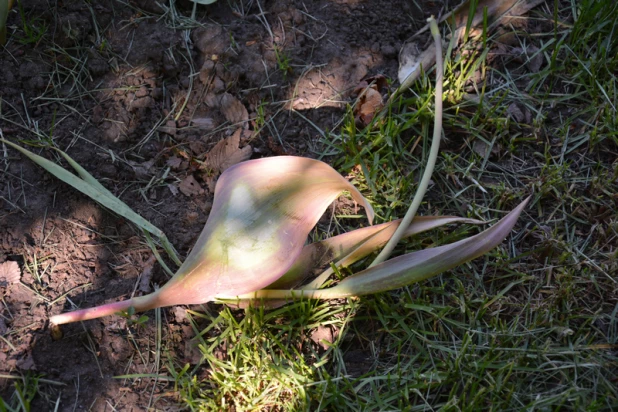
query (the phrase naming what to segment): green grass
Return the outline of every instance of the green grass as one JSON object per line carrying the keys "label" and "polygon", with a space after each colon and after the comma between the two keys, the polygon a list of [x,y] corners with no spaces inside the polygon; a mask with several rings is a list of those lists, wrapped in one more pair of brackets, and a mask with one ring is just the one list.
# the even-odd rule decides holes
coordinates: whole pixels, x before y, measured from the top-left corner
{"label": "green grass", "polygon": [[[60,400],[60,395],[57,390],[52,390],[51,385],[58,387],[64,386],[64,383],[43,379],[40,375],[29,372],[27,372],[19,376],[12,374],[0,374],[0,378],[7,382],[11,382],[13,389],[12,395],[7,399],[0,398],[0,411],[5,412],[28,412],[36,410],[31,405],[36,396],[45,396],[50,404],[55,404],[57,411]],[[45,390],[41,391],[42,385],[46,386]]]}
{"label": "green grass", "polygon": [[[449,273],[408,288],[363,299],[332,302],[297,302],[275,311],[249,310],[243,312],[224,310],[219,315],[195,314],[207,328],[199,329],[204,364],[176,378],[181,399],[193,410],[405,410],[611,410],[618,406],[617,312],[618,224],[615,213],[618,184],[616,105],[616,76],[618,60],[618,5],[609,1],[555,2],[534,11],[526,21],[537,29],[517,32],[522,49],[534,44],[544,61],[536,73],[525,69],[529,56],[494,56],[496,38],[472,39],[463,47],[455,48],[447,63],[445,90],[445,140],[429,192],[420,210],[424,214],[456,214],[490,220],[501,216],[529,193],[534,198],[509,240],[486,256]],[[350,112],[340,129],[326,136],[321,153],[343,172],[354,174],[356,183],[373,202],[378,220],[387,221],[403,215],[412,197],[428,151],[428,140],[433,122],[432,74],[424,77],[390,107],[386,117],[359,131]],[[477,229],[461,228],[449,231],[437,231],[401,246],[399,251],[428,247],[458,239]],[[308,338],[314,329],[326,324],[339,331],[336,339],[325,350]],[[514,105],[528,118],[518,120],[509,106]]]}

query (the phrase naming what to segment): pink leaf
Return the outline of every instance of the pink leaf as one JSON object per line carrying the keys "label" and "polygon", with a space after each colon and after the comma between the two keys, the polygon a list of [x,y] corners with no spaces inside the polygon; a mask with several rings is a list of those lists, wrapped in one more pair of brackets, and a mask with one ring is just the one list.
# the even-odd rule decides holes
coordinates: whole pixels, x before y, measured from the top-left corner
{"label": "pink leaf", "polygon": [[357,189],[326,163],[302,157],[282,156],[249,161],[232,166],[223,173],[217,182],[213,206],[207,222],[196,244],[184,263],[171,280],[155,293],[93,308],[53,316],[50,320],[54,325],[104,316],[133,307],[137,311],[179,304],[196,304],[208,302],[216,296],[234,296],[258,290],[272,283],[287,271],[301,252],[308,234],[328,206],[346,189],[356,201],[363,204],[371,221],[373,217],[373,210]]}

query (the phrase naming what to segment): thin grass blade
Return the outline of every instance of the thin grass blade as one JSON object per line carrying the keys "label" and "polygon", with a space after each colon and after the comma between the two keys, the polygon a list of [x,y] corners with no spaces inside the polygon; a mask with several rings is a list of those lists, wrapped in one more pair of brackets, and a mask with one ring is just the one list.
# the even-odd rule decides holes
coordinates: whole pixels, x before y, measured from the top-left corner
{"label": "thin grass blade", "polygon": [[136,213],[127,205],[116,197],[104,187],[91,175],[65,153],[58,149],[56,149],[75,169],[79,175],[78,177],[51,161],[33,153],[22,147],[4,139],[0,139],[6,144],[16,149],[53,175],[107,208],[129,220],[142,229],[151,233],[160,239],[166,251],[175,262],[180,266],[181,262],[163,231],[158,228]]}

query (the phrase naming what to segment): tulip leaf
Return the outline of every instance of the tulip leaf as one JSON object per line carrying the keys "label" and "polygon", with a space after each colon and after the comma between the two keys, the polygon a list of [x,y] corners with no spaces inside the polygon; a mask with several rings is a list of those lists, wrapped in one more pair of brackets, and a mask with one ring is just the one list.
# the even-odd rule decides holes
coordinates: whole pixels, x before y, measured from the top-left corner
{"label": "tulip leaf", "polygon": [[[365,207],[370,223],[373,218],[373,210],[357,189],[327,164],[319,161],[300,157],[282,156],[248,161],[230,167],[220,176],[215,189],[215,199],[207,222],[193,249],[173,278],[161,288],[152,294],[101,306],[57,315],[50,318],[50,322],[54,325],[104,316],[133,308],[137,312],[159,307],[180,304],[196,304],[208,302],[216,296],[234,296],[258,290],[272,283],[289,269],[300,254],[308,234],[326,209],[343,191],[349,191],[354,199]],[[89,185],[90,190],[100,191]]]}
{"label": "tulip leaf", "polygon": [[[334,299],[352,296],[359,296],[388,291],[427,279],[464,263],[482,255],[497,246],[507,237],[530,198],[529,197],[493,226],[476,235],[448,245],[413,252],[391,259],[344,279],[337,285],[328,289],[262,290],[240,297],[244,299],[266,299],[289,300],[300,298],[327,299]],[[240,303],[238,299],[223,300],[227,304]]]}
{"label": "tulip leaf", "polygon": [[338,297],[351,296],[360,296],[372,293],[382,292],[398,288],[427,279],[483,255],[500,244],[507,237],[527,203],[529,202],[529,198],[524,201],[497,223],[479,234],[448,245],[416,251],[408,254],[391,259],[364,271],[359,272],[343,280],[336,286],[330,289],[329,293]]}
{"label": "tulip leaf", "polygon": [[194,302],[177,302],[182,303],[199,303],[211,300],[216,296],[234,296],[264,288],[286,273],[300,254],[310,231],[330,204],[344,191],[349,191],[354,199],[365,207],[369,220],[373,220],[373,210],[357,189],[326,163],[306,158],[286,156],[280,156],[243,162],[228,169],[221,175],[216,186],[214,203],[206,225],[193,250],[177,274],[161,291],[179,282],[183,284],[183,290],[190,289],[196,291]]}
{"label": "tulip leaf", "polygon": [[[307,245],[303,249],[299,257],[287,273],[271,285],[267,286],[266,289],[288,289],[298,287],[311,275],[314,270],[334,262],[337,267],[347,267],[365,257],[384,246],[401,222],[400,219],[392,222],[362,228]],[[457,223],[480,224],[484,221],[453,216],[416,216],[405,232],[404,238],[408,237],[449,224]],[[325,280],[317,278],[309,284],[302,289],[312,289],[319,288],[332,272],[330,268],[320,276]]]}

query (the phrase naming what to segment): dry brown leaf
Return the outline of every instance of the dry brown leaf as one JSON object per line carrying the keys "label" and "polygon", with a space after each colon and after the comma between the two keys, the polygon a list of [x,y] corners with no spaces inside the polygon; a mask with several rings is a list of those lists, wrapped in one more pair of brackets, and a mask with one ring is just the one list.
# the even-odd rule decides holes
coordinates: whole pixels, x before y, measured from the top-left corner
{"label": "dry brown leaf", "polygon": [[133,161],[129,160],[128,163],[134,170],[135,174],[138,178],[150,178],[153,171],[153,167],[156,160],[151,160],[144,162],[140,163]]}
{"label": "dry brown leaf", "polygon": [[169,135],[173,137],[175,137],[177,132],[177,126],[175,121],[173,120],[168,120],[165,125],[166,126],[161,126],[157,129],[161,132]]}
{"label": "dry brown leaf", "polygon": [[10,284],[19,283],[21,276],[21,271],[17,262],[13,261],[7,261],[0,264],[0,282],[6,282]]}
{"label": "dry brown leaf", "polygon": [[[488,151],[490,150],[490,145],[479,139],[475,139],[472,145],[473,151],[480,155],[480,156],[484,158],[488,155]],[[494,143],[491,147],[490,155],[497,155],[501,152],[501,147],[498,143]]]}
{"label": "dry brown leaf", "polygon": [[175,184],[168,184],[168,187],[173,195],[174,196],[175,196],[179,193],[179,189],[177,184],[173,183]]}
{"label": "dry brown leaf", "polygon": [[525,114],[523,112],[518,106],[516,103],[512,103],[508,106],[507,111],[508,115],[514,120],[519,123],[520,123],[524,122],[525,118]]}
{"label": "dry brown leaf", "polygon": [[333,333],[333,330],[327,326],[319,325],[313,332],[310,337],[312,341],[321,346],[325,351],[329,348],[336,338],[337,332]]}
{"label": "dry brown leaf", "polygon": [[525,53],[528,59],[526,65],[531,73],[538,73],[542,65],[544,60],[543,55],[539,50],[539,48],[533,45],[530,45],[526,48]]}
{"label": "dry brown leaf", "polygon": [[145,263],[141,275],[139,283],[138,290],[145,293],[150,293],[152,290],[150,283],[153,275],[153,271],[156,260],[156,256],[152,255]]}
{"label": "dry brown leaf", "polygon": [[180,166],[183,160],[176,156],[173,156],[169,158],[166,163],[167,165],[174,169],[178,169]]}
{"label": "dry brown leaf", "polygon": [[206,175],[202,177],[210,193],[214,193],[218,176],[214,175],[210,174],[212,175]]}
{"label": "dry brown leaf", "polygon": [[184,353],[185,361],[191,364],[201,364],[203,355],[198,345],[198,342],[192,339],[185,341],[185,348]]}
{"label": "dry brown leaf", "polygon": [[175,306],[171,308],[171,310],[172,314],[175,319],[176,323],[188,323],[189,321],[187,315],[187,310],[183,307],[179,306]]}
{"label": "dry brown leaf", "polygon": [[383,107],[383,100],[382,96],[378,90],[377,91],[374,85],[366,89],[360,97],[354,111],[356,122],[363,126],[367,126],[372,121],[374,117]]}
{"label": "dry brown leaf", "polygon": [[186,196],[196,195],[199,194],[203,194],[204,190],[202,188],[193,176],[194,175],[188,175],[178,186],[179,190]]}
{"label": "dry brown leaf", "polygon": [[213,92],[208,92],[204,98],[204,103],[210,108],[218,108],[220,104],[220,100],[217,95]]}
{"label": "dry brown leaf", "polygon": [[399,58],[399,65],[398,78],[402,88],[409,87],[419,76],[422,70],[426,71],[435,64],[435,45],[430,36],[421,35],[417,36],[416,35],[405,43],[400,51]]}
{"label": "dry brown leaf", "polygon": [[202,129],[208,131],[213,130],[216,128],[216,124],[214,120],[214,119],[207,117],[196,117],[192,119],[192,124],[200,129]]}
{"label": "dry brown leaf", "polygon": [[254,151],[249,145],[239,149],[240,140],[242,129],[237,129],[233,135],[218,142],[208,153],[204,162],[204,167],[218,172],[222,172],[228,168],[236,164],[249,159]]}
{"label": "dry brown leaf", "polygon": [[[483,23],[484,15],[484,9],[487,8],[487,23],[490,28],[497,25],[507,25],[514,19],[526,13],[531,9],[546,1],[544,0],[479,0],[477,5],[475,14],[472,21],[471,28],[476,28]],[[456,35],[457,42],[461,39],[465,33],[470,7],[470,1],[466,0],[461,5],[456,8],[454,13],[457,30]]]}
{"label": "dry brown leaf", "polygon": [[248,112],[244,105],[237,99],[229,93],[225,93],[221,96],[220,105],[221,111],[226,119],[228,121],[234,125],[239,125],[244,128],[248,128]]}
{"label": "dry brown leaf", "polygon": [[26,356],[21,359],[17,361],[16,365],[19,369],[24,370],[36,370],[36,367],[34,359],[32,353],[28,353]]}

